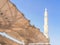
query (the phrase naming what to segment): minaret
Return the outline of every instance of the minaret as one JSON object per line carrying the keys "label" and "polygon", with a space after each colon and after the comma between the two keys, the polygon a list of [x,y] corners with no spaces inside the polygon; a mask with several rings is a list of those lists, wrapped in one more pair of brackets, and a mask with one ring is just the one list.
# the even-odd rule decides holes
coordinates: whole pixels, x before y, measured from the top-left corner
{"label": "minaret", "polygon": [[44,17],[44,34],[46,37],[47,39],[48,37],[48,13],[47,8],[45,8]]}

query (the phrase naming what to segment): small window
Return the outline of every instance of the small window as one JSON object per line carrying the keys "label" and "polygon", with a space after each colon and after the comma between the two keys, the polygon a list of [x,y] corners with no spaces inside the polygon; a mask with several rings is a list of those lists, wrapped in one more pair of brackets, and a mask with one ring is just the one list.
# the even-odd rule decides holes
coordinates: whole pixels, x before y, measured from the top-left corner
{"label": "small window", "polygon": [[0,13],[0,15],[3,15],[3,13]]}

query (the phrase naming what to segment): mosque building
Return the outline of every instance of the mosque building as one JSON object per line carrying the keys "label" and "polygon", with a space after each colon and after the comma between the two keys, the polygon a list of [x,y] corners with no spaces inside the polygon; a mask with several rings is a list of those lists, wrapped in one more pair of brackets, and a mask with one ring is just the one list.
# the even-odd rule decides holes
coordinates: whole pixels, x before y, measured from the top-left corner
{"label": "mosque building", "polygon": [[49,40],[48,27],[48,12],[47,8],[45,8],[44,15],[44,33],[39,30],[41,29],[39,29],[34,26],[30,24],[30,20],[27,19],[22,12],[20,12],[14,4],[9,0],[0,0],[0,45],[33,45],[31,44],[40,45],[38,44],[43,45],[51,45],[49,43],[50,41]]}

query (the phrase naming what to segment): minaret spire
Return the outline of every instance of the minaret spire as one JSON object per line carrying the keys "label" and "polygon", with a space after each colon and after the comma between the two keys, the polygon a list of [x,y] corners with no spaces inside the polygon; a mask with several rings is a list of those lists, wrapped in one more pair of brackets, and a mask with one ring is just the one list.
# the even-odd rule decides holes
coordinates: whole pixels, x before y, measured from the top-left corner
{"label": "minaret spire", "polygon": [[46,37],[47,39],[48,37],[48,12],[47,8],[45,8],[44,17],[44,34]]}

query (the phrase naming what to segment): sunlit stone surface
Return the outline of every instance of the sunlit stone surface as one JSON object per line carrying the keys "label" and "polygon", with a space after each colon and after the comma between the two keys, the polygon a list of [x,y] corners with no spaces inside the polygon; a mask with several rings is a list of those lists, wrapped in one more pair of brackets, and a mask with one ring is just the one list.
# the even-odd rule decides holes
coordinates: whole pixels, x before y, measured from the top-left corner
{"label": "sunlit stone surface", "polygon": [[[4,32],[5,33],[13,38],[14,38],[14,40],[13,39],[9,39],[11,38],[7,36],[7,38],[5,34],[4,33],[4,37],[1,33],[0,36],[0,45],[23,45],[14,41],[15,39],[17,40],[22,41],[26,44],[24,45],[29,45],[29,43],[45,43],[49,43],[49,39],[45,37],[45,36],[39,29],[34,26],[31,25],[29,20],[25,18],[23,13],[22,13],[17,9],[15,5],[8,0],[3,0],[5,1],[1,0],[0,1],[0,32]],[[49,45],[47,44],[45,44],[45,45]],[[44,45],[44,44],[43,44],[43,45]]]}

